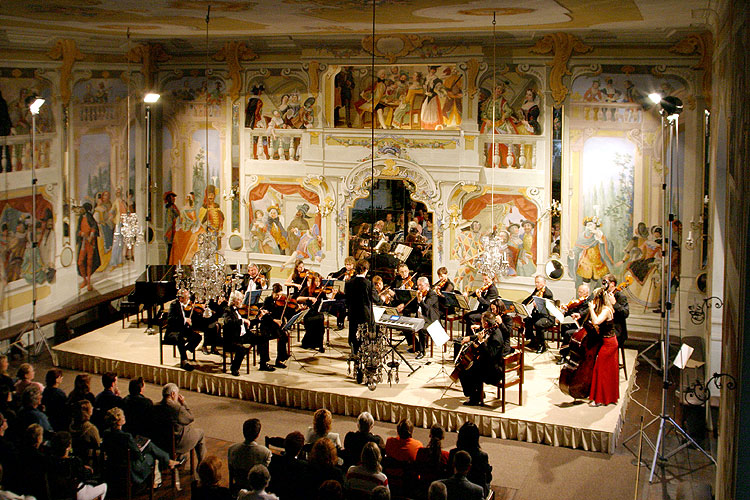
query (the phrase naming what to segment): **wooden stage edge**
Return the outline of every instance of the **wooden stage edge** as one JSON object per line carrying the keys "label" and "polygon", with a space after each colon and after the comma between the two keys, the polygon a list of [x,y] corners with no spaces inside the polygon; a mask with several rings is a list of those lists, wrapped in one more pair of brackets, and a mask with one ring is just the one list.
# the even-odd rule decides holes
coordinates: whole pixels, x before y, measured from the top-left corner
{"label": "wooden stage edge", "polygon": [[143,328],[121,328],[119,321],[54,347],[60,367],[92,373],[113,371],[126,378],[142,376],[146,381],[157,384],[172,382],[184,389],[271,405],[312,411],[325,407],[337,414],[355,417],[363,411],[369,411],[377,421],[396,423],[402,418],[408,418],[418,427],[428,428],[436,423],[449,431],[456,431],[467,421],[475,422],[483,436],[612,454],[622,426],[634,380],[636,351],[626,350],[629,377],[626,381],[620,370],[620,399],[617,404],[604,407],[590,407],[586,404],[574,404],[556,385],[560,370],[551,351],[541,355],[527,353],[522,406],[518,406],[518,386],[508,389],[505,414],[501,410],[494,386],[485,386],[487,406],[480,408],[463,406],[464,397],[458,385],[451,384],[447,376],[453,365],[436,350],[434,357],[420,361],[420,368],[410,376],[402,363],[397,380],[390,384],[384,379],[373,392],[357,384],[347,372],[346,331],[331,333],[331,343],[325,354],[304,350],[293,341],[293,358],[289,360],[287,369],[264,373],[251,366],[249,375],[244,364],[238,378],[222,372],[221,357],[197,353],[196,370],[189,372],[179,369],[179,360],[173,357],[171,346],[164,346],[164,365],[159,365],[158,336],[146,334]]}

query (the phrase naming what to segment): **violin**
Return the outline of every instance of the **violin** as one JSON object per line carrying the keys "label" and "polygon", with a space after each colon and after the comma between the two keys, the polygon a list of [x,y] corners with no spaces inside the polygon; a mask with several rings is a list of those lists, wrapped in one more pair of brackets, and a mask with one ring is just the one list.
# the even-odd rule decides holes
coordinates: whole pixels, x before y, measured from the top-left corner
{"label": "violin", "polygon": [[356,270],[353,268],[351,269],[346,271],[344,275],[344,278],[345,280],[353,278],[355,275]]}
{"label": "violin", "polygon": [[414,287],[414,281],[413,281],[416,276],[416,271],[414,274],[410,276],[406,279],[402,281],[401,288],[408,289],[410,289]]}
{"label": "violin", "polygon": [[184,311],[192,313],[195,312],[199,314],[203,314],[206,310],[206,306],[203,304],[199,304],[192,302],[184,306]]}
{"label": "violin", "polygon": [[280,294],[276,300],[275,305],[279,307],[283,307],[292,310],[296,310],[299,304],[297,300],[293,298],[289,298],[286,294]]}
{"label": "violin", "polygon": [[437,292],[441,290],[443,286],[447,283],[448,279],[447,277],[440,279],[434,286],[433,284],[433,289]]}
{"label": "violin", "polygon": [[[600,293],[601,293],[602,288],[597,288],[585,298],[581,299],[576,299],[571,301],[563,307],[566,310],[574,309],[586,304],[594,297]],[[613,291],[613,293],[624,290],[626,288],[631,284],[633,280],[632,276],[627,276],[624,281],[617,285]]]}
{"label": "violin", "polygon": [[491,282],[473,291],[467,290],[466,295],[470,296],[473,295],[477,296],[481,293],[483,293],[489,289],[492,285],[493,283]]}
{"label": "violin", "polygon": [[237,308],[237,309],[241,316],[247,318],[254,317],[258,315],[259,311],[259,305],[243,305]]}

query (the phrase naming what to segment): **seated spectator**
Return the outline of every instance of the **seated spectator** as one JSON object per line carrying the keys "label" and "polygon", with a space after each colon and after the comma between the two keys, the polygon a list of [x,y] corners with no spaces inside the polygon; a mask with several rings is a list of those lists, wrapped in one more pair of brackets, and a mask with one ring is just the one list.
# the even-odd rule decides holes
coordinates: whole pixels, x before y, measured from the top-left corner
{"label": "seated spectator", "polygon": [[335,480],[325,480],[320,486],[318,490],[317,500],[344,500],[344,495],[343,488],[341,483]]}
{"label": "seated spectator", "polygon": [[369,412],[362,412],[358,417],[357,421],[358,427],[358,431],[351,431],[346,434],[344,441],[344,451],[343,456],[344,460],[344,464],[347,468],[353,465],[359,464],[362,450],[365,444],[369,442],[375,442],[382,450],[385,446],[381,436],[372,434],[371,430],[374,424],[374,420],[372,416]]}
{"label": "seated spectator", "polygon": [[[144,446],[138,444],[132,434],[123,431],[123,425],[127,422],[124,413],[121,408],[111,408],[105,416],[105,424],[107,428],[103,434],[102,448],[105,452],[110,465],[108,469],[112,470],[112,465],[121,466],[127,463],[128,449],[130,453],[130,461],[131,478],[134,483],[141,484],[148,479],[155,463],[158,459],[158,469],[173,468],[181,463],[171,459],[166,452],[151,441]],[[158,487],[161,481],[159,473],[154,479],[154,485]]]}
{"label": "seated spectator", "polygon": [[130,380],[128,390],[129,394],[123,400],[123,408],[127,422],[125,430],[135,436],[146,436],[148,433],[153,406],[152,400],[143,395],[143,389],[145,385],[143,377],[139,377]]}
{"label": "seated spectator", "polygon": [[[246,478],[251,468],[256,465],[261,464],[267,467],[271,464],[271,451],[264,446],[257,443],[256,440],[259,437],[261,429],[261,423],[259,419],[247,419],[243,424],[243,430],[244,442],[236,443],[229,447],[228,454],[228,467],[234,477],[241,478]],[[244,481],[240,481],[240,485],[243,485]]]}
{"label": "seated spectator", "polygon": [[268,489],[282,500],[294,500],[299,498],[303,498],[306,492],[301,487],[301,483],[298,479],[305,476],[308,465],[307,461],[298,458],[304,444],[304,437],[301,432],[295,431],[290,433],[285,437],[284,444],[284,453],[277,455],[273,455],[271,461],[269,468],[269,472],[271,475],[271,481]]}
{"label": "seated spectator", "polygon": [[72,420],[69,429],[72,439],[72,444],[75,455],[87,461],[87,457],[94,457],[92,452],[100,448],[102,440],[98,428],[89,421],[93,413],[93,405],[87,400],[81,400],[73,408]]}
{"label": "seated spectator", "polygon": [[435,424],[430,428],[430,440],[427,447],[421,448],[417,451],[415,467],[421,485],[420,489],[424,491],[434,481],[448,477],[448,472],[449,450],[442,450],[442,443],[444,436],[444,431],[439,425]]}
{"label": "seated spectator", "polygon": [[234,496],[230,493],[229,488],[220,486],[222,463],[221,459],[213,455],[209,455],[198,465],[197,470],[199,481],[193,483],[191,490],[191,500],[233,500]]}
{"label": "seated spectator", "polygon": [[385,448],[387,457],[400,462],[414,462],[416,459],[417,450],[423,447],[422,443],[412,437],[413,431],[413,425],[409,419],[403,419],[398,422],[396,430],[399,437],[391,437],[387,439]]}
{"label": "seated spectator", "polygon": [[6,483],[3,481],[4,477],[4,469],[1,463],[0,466],[0,500],[36,500],[33,496],[18,495],[9,490],[11,489],[6,487]]}
{"label": "seated spectator", "polygon": [[309,427],[306,437],[306,444],[312,446],[320,438],[325,437],[332,441],[338,450],[342,449],[342,445],[339,434],[337,433],[330,432],[332,425],[332,415],[330,411],[326,409],[317,409],[313,416],[313,426]]}
{"label": "seated spectator", "polygon": [[15,384],[13,379],[8,373],[9,364],[7,355],[0,355],[0,386],[6,386],[10,392],[15,392]]}
{"label": "seated spectator", "polygon": [[42,390],[35,385],[29,385],[24,391],[21,399],[22,407],[18,414],[17,423],[21,429],[26,428],[32,424],[37,424],[41,426],[45,432],[50,433],[54,431],[46,415],[39,409],[42,399]]}
{"label": "seated spectator", "polygon": [[390,491],[387,486],[378,486],[373,489],[369,500],[390,500],[391,496]]}
{"label": "seated spectator", "polygon": [[479,443],[479,431],[476,425],[471,422],[466,422],[459,430],[457,440],[456,447],[450,451],[449,460],[449,469],[455,469],[454,458],[457,452],[462,450],[467,452],[471,458],[471,467],[466,478],[473,483],[480,485],[483,489],[485,497],[489,492],[489,488],[492,477],[492,468],[489,463],[488,454],[481,449]]}
{"label": "seated spectator", "polygon": [[107,491],[107,483],[91,484],[93,477],[91,469],[86,467],[78,458],[70,456],[71,446],[71,435],[67,432],[63,431],[54,434],[51,440],[50,455],[48,459],[47,478],[47,485],[50,492],[50,499],[69,499],[71,493],[75,493],[76,500],[93,500],[97,498],[105,499]]}
{"label": "seated spectator", "polygon": [[59,431],[67,430],[69,426],[69,417],[68,410],[66,405],[67,397],[64,391],[59,388],[63,378],[63,373],[61,369],[53,368],[46,373],[45,380],[46,386],[42,393],[42,403],[45,412],[54,430]]}
{"label": "seated spectator", "polygon": [[30,495],[41,499],[47,497],[44,477],[46,473],[46,461],[42,449],[44,431],[40,425],[36,424],[31,424],[23,432],[18,450],[19,454],[17,485],[16,493]]}
{"label": "seated spectator", "polygon": [[17,407],[13,400],[14,389],[10,389],[5,385],[0,384],[0,412],[4,415],[9,427],[14,428],[17,414]]}
{"label": "seated spectator", "polygon": [[445,483],[441,481],[436,481],[431,483],[428,490],[427,497],[428,500],[447,500],[447,491]]}
{"label": "seated spectator", "polygon": [[337,467],[338,459],[335,445],[329,438],[320,438],[314,444],[308,456],[309,466],[303,480],[305,491],[317,491],[323,482],[330,479],[337,481],[343,485],[344,481],[344,476],[343,471]]}
{"label": "seated spectator", "polygon": [[365,496],[369,496],[373,489],[379,486],[388,486],[388,479],[382,471],[382,468],[380,463],[381,455],[379,447],[374,442],[368,442],[363,448],[361,454],[361,465],[354,465],[349,468],[346,475],[346,489],[351,493],[355,494],[354,498],[361,498]]}
{"label": "seated spectator", "polygon": [[446,487],[448,500],[482,500],[486,497],[482,487],[470,481],[467,477],[472,465],[472,459],[468,452],[460,450],[453,455],[453,463],[454,475],[449,478],[442,480]]}
{"label": "seated spectator", "polygon": [[22,363],[17,370],[17,380],[14,385],[15,391],[15,397],[21,398],[23,393],[27,387],[32,386],[38,387],[41,393],[44,388],[41,383],[34,381],[33,379],[35,375],[34,367],[28,363]]}
{"label": "seated spectator", "polygon": [[103,389],[96,397],[94,403],[94,424],[102,427],[104,416],[112,408],[116,407],[123,408],[123,403],[118,386],[118,378],[116,373],[112,372],[105,372],[101,377]]}
{"label": "seated spectator", "polygon": [[271,493],[267,493],[265,489],[268,485],[270,481],[270,474],[265,465],[257,464],[250,469],[247,478],[247,482],[250,490],[242,489],[239,493],[237,500],[278,500],[277,496]]}
{"label": "seated spectator", "polygon": [[15,490],[16,485],[14,481],[18,476],[18,464],[19,456],[17,447],[6,435],[8,427],[8,423],[3,414],[0,412],[0,465],[7,471],[6,476],[9,479],[4,483],[0,482],[4,486],[9,487],[10,490]]}
{"label": "seated spectator", "polygon": [[170,430],[174,435],[176,453],[180,455],[187,453],[194,449],[199,463],[203,460],[205,455],[204,438],[204,431],[193,424],[194,418],[176,384],[167,382],[162,389],[162,400],[154,406],[154,419],[156,423],[155,427],[157,435],[151,437],[158,443],[162,443],[171,438],[171,435],[161,434]]}
{"label": "seated spectator", "polygon": [[80,401],[84,399],[90,402],[93,406],[95,402],[95,398],[90,389],[91,380],[90,375],[84,373],[76,376],[74,382],[74,388],[68,395],[67,403],[69,407],[76,405]]}

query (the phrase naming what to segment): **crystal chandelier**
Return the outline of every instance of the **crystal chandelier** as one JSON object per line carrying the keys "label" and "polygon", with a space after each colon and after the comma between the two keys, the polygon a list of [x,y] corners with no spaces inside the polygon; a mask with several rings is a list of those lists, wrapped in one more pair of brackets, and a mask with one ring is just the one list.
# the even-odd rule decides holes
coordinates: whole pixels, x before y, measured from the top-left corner
{"label": "crystal chandelier", "polygon": [[226,281],[225,270],[226,261],[223,255],[218,252],[219,236],[217,232],[210,231],[200,234],[198,241],[198,249],[192,260],[192,272],[190,276],[178,265],[178,273],[176,281],[178,288],[186,288],[194,297],[195,303],[206,304],[212,300],[217,300],[223,293]]}
{"label": "crystal chandelier", "polygon": [[478,269],[481,274],[486,274],[492,277],[506,277],[509,272],[509,264],[506,251],[507,243],[504,242],[497,236],[495,230],[491,234],[483,236],[480,240],[484,249],[478,258]]}
{"label": "crystal chandelier", "polygon": [[136,246],[143,244],[144,240],[143,234],[144,232],[136,213],[130,212],[126,213],[120,214],[120,221],[115,230],[114,236],[121,240],[123,245],[129,250]]}

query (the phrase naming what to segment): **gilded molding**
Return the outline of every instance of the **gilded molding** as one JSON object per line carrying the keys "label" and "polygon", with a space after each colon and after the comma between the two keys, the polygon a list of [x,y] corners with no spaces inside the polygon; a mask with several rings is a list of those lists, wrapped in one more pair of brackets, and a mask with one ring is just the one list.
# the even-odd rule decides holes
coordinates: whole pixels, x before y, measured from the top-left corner
{"label": "gilded molding", "polygon": [[710,107],[711,98],[712,70],[713,40],[710,32],[702,32],[704,33],[692,34],[687,36],[669,49],[670,52],[685,55],[691,55],[696,54],[700,57],[699,62],[692,66],[693,69],[699,69],[703,71],[702,92],[708,107]]}
{"label": "gilded molding", "polygon": [[[362,39],[362,48],[369,54],[373,54],[378,57],[382,57],[388,59],[389,63],[393,64],[398,58],[403,57],[422,47],[424,43],[434,41],[433,37],[417,35],[396,34],[392,35],[375,35],[375,37],[368,35]],[[401,42],[400,50],[394,47],[395,52],[382,52],[378,47],[378,42],[385,40],[397,40]]]}
{"label": "gilded molding", "polygon": [[567,33],[559,32],[546,35],[531,49],[531,53],[544,54],[552,53],[553,57],[553,61],[547,64],[552,67],[550,74],[550,79],[549,83],[553,98],[557,107],[562,105],[570,90],[564,85],[563,80],[564,77],[571,74],[568,68],[568,63],[573,53],[583,54],[592,51],[592,47],[585,44],[575,36]]}
{"label": "gilded molding", "polygon": [[240,63],[241,60],[252,60],[257,59],[258,55],[246,46],[244,42],[226,42],[222,48],[212,57],[217,61],[226,61],[232,85],[228,91],[232,101],[236,101],[239,97],[242,90],[242,67]]}
{"label": "gilded molding", "polygon": [[467,91],[470,99],[474,99],[475,96],[478,90],[477,85],[477,77],[479,72],[480,66],[480,61],[476,59],[472,58],[466,62],[467,81],[468,86]]}
{"label": "gilded molding", "polygon": [[78,49],[74,40],[66,39],[59,39],[56,43],[53,49],[46,55],[54,60],[62,59],[62,64],[59,70],[60,74],[60,93],[63,105],[68,106],[72,95],[71,76],[72,78],[72,69],[76,61],[80,61],[84,59],[83,54]]}
{"label": "gilded molding", "polygon": [[129,61],[137,63],[141,63],[141,71],[146,81],[146,90],[153,90],[154,80],[154,76],[157,70],[157,63],[168,61],[171,57],[164,50],[162,44],[141,44],[131,49],[126,56]]}
{"label": "gilded molding", "polygon": [[305,65],[304,65],[307,70],[309,77],[309,94],[317,95],[319,91],[319,74],[321,69],[321,64],[316,61],[311,61]]}

